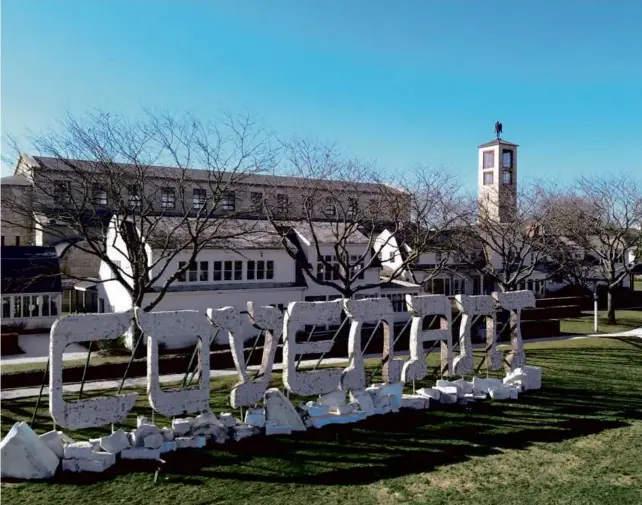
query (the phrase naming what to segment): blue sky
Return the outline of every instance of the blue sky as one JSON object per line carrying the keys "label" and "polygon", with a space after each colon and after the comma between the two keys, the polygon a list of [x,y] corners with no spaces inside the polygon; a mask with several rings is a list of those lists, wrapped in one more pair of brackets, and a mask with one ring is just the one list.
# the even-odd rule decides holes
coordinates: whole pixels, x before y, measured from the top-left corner
{"label": "blue sky", "polygon": [[[494,121],[503,121],[505,138],[520,145],[519,160],[520,178],[541,177],[567,182],[579,174],[642,172],[642,0],[494,1],[340,1],[230,0],[226,1],[104,0],[6,0],[2,1],[1,100],[2,134],[20,137],[30,130],[38,132],[54,124],[67,110],[77,115],[95,107],[129,116],[137,115],[142,107],[163,108],[176,112],[191,111],[206,121],[222,109],[255,113],[280,136],[298,135],[330,141],[393,172],[407,169],[417,163],[449,168],[473,190],[476,184],[477,145],[492,138]],[[7,175],[13,167],[3,165],[2,174]]]}

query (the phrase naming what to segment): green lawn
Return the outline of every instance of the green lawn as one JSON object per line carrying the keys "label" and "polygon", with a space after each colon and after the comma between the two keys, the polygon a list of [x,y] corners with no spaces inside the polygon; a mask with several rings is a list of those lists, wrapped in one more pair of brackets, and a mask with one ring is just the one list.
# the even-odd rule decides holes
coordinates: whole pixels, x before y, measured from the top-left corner
{"label": "green lawn", "polygon": [[[642,503],[642,369],[642,340],[634,339],[595,338],[527,345],[528,361],[543,367],[544,389],[524,394],[518,402],[479,403],[468,413],[458,407],[374,417],[358,425],[332,426],[291,437],[253,438],[232,445],[170,454],[158,484],[153,484],[154,465],[144,468],[119,463],[109,474],[83,476],[64,474],[47,483],[5,484],[2,488],[2,504],[100,503],[157,504],[235,503],[340,504],[395,504],[400,503],[445,504],[638,504]],[[17,420],[30,418],[34,403],[33,399],[2,402],[2,434]],[[217,413],[227,408],[230,379],[213,381],[212,408]],[[125,424],[133,426],[136,414],[151,413],[143,397]],[[44,404],[37,431],[52,429]],[[83,437],[100,435],[108,430],[84,430]]]}
{"label": "green lawn", "polygon": [[[604,334],[613,333],[619,333],[642,327],[642,310],[616,310],[616,325],[607,325],[607,311],[598,311],[598,333]],[[561,320],[561,334],[578,334],[585,335],[594,333],[594,317],[592,311],[585,311],[582,317],[576,318],[568,318]]]}

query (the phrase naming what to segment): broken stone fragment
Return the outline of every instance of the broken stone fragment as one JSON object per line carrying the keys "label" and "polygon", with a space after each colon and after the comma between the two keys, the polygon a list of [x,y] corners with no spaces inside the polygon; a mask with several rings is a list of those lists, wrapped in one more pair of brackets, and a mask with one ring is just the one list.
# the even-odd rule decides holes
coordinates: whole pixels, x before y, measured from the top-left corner
{"label": "broken stone fragment", "polygon": [[233,439],[236,441],[255,435],[259,433],[259,429],[246,424],[239,424],[234,426],[231,430]]}
{"label": "broken stone fragment", "polygon": [[265,426],[265,432],[266,436],[279,435],[289,435],[293,432],[290,426],[278,425],[275,421],[266,421]]}
{"label": "broken stone fragment", "polygon": [[125,449],[130,448],[130,442],[126,432],[121,428],[110,435],[105,437],[100,438],[99,443],[100,448],[106,452],[111,453],[118,453]]}
{"label": "broken stone fragment", "polygon": [[476,394],[487,394],[490,388],[503,387],[503,381],[500,379],[491,378],[487,378],[473,377],[473,392]]}
{"label": "broken stone fragment", "polygon": [[54,430],[39,436],[39,437],[54,453],[61,460],[64,456],[64,451],[63,440],[61,436],[63,432]]}
{"label": "broken stone fragment", "polygon": [[416,394],[424,397],[438,401],[439,401],[441,395],[441,391],[437,389],[431,388],[423,388],[416,391]]}
{"label": "broken stone fragment", "polygon": [[[439,400],[441,404],[456,404],[459,398],[458,397],[456,393],[449,392],[447,391],[441,390],[440,398]],[[452,389],[450,388],[443,388],[446,389]]]}
{"label": "broken stone fragment", "polygon": [[473,393],[473,384],[469,382],[462,378],[461,378],[454,381],[453,382],[456,386],[460,388],[464,393],[465,394],[469,394]]}
{"label": "broken stone fragment", "polygon": [[[456,382],[444,380],[437,380],[435,388],[445,392],[444,388],[456,388],[456,393],[459,398],[463,398],[465,393],[461,386],[459,386]],[[452,395],[452,392],[447,393]]]}
{"label": "broken stone fragment", "polygon": [[315,404],[331,407],[337,406],[341,406],[346,404],[346,395],[345,391],[335,391],[322,395],[321,395]]}
{"label": "broken stone fragment", "polygon": [[150,449],[159,449],[162,445],[164,441],[164,437],[163,437],[162,433],[155,433],[146,436],[143,441],[143,446]]}
{"label": "broken stone fragment", "polygon": [[190,437],[191,439],[190,448],[202,448],[206,446],[206,438],[203,436],[193,436],[195,437]]}
{"label": "broken stone fragment", "polygon": [[251,426],[259,428],[263,428],[265,424],[265,410],[258,408],[252,408],[248,409],[245,417],[245,423]]}
{"label": "broken stone fragment", "polygon": [[189,437],[176,437],[174,441],[175,441],[177,450],[178,449],[186,449],[191,447],[192,441],[192,437],[187,436]]}
{"label": "broken stone fragment", "polygon": [[224,428],[219,426],[219,427],[212,427],[212,433],[209,435],[214,442],[221,444],[225,443],[229,438],[228,430]]}
{"label": "broken stone fragment", "polygon": [[492,388],[489,390],[489,394],[492,399],[497,400],[506,400],[510,398],[510,392],[509,388],[505,387],[495,387],[497,388]]}
{"label": "broken stone fragment", "polygon": [[161,430],[162,436],[163,434],[164,441],[168,442],[169,441],[173,441],[175,436],[174,432],[172,429],[166,428],[162,428]]}
{"label": "broken stone fragment", "polygon": [[374,404],[372,398],[370,394],[363,390],[357,391],[350,391],[350,403],[357,403],[361,411],[365,412],[366,416],[374,415]]}
{"label": "broken stone fragment", "polygon": [[63,472],[78,472],[80,471],[77,463],[78,460],[74,459],[63,459],[62,461],[62,465],[61,467]]}
{"label": "broken stone fragment", "polygon": [[184,436],[190,432],[191,426],[192,418],[176,418],[172,420],[172,428],[176,436],[180,437]]}
{"label": "broken stone fragment", "polygon": [[312,427],[319,428],[327,425],[355,423],[364,420],[366,417],[365,412],[361,411],[358,411],[343,415],[339,415],[329,414],[324,416],[310,417],[308,421]]}
{"label": "broken stone fragment", "polygon": [[64,447],[64,455],[65,459],[88,459],[91,455],[94,450],[94,446],[89,442],[75,442]]}
{"label": "broken stone fragment", "polygon": [[353,404],[345,404],[343,405],[339,405],[333,406],[329,408],[329,413],[335,415],[345,415],[350,414],[356,410],[356,406]]}
{"label": "broken stone fragment", "polygon": [[424,410],[429,408],[430,403],[430,399],[424,396],[414,394],[416,395],[403,395],[401,404],[401,408],[405,408],[419,410]]}
{"label": "broken stone fragment", "polygon": [[308,401],[305,405],[301,405],[301,409],[309,415],[312,416],[327,415],[331,408],[327,405],[320,405],[313,401]]}
{"label": "broken stone fragment", "polygon": [[528,380],[528,390],[537,390],[541,389],[542,379],[542,371],[541,367],[531,366],[523,366],[522,369],[526,375]]}
{"label": "broken stone fragment", "polygon": [[213,426],[211,425],[219,426],[220,424],[216,416],[210,411],[206,411],[195,417],[191,423],[191,428],[193,431],[201,427],[206,426]]}
{"label": "broken stone fragment", "polygon": [[0,444],[0,474],[3,478],[32,479],[47,479],[54,475],[60,462],[58,457],[43,440],[38,437],[25,422],[15,423]]}
{"label": "broken stone fragment", "polygon": [[155,460],[159,459],[160,455],[160,449],[152,449],[141,447],[134,447],[132,448],[126,449],[121,452],[121,459],[130,460]]}
{"label": "broken stone fragment", "polygon": [[234,417],[232,413],[221,413],[220,416],[220,425],[224,427],[229,428],[234,426],[237,424],[237,420]]}
{"label": "broken stone fragment", "polygon": [[294,431],[305,431],[306,428],[300,416],[296,411],[290,402],[280,390],[276,388],[270,388],[265,394],[264,399],[266,414],[266,421],[272,421],[281,426],[289,426]]}
{"label": "broken stone fragment", "polygon": [[142,423],[136,429],[133,433],[134,442],[134,446],[140,447],[144,446],[144,442],[145,438],[151,435],[162,435],[160,429],[156,426],[152,424]]}

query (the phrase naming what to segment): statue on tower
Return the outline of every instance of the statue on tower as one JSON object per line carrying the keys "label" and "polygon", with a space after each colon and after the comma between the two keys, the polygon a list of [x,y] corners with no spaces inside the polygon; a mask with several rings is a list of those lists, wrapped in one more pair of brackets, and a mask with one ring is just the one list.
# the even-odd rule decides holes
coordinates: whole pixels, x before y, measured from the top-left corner
{"label": "statue on tower", "polygon": [[498,140],[501,136],[503,132],[503,126],[501,122],[497,121],[495,124],[495,132]]}

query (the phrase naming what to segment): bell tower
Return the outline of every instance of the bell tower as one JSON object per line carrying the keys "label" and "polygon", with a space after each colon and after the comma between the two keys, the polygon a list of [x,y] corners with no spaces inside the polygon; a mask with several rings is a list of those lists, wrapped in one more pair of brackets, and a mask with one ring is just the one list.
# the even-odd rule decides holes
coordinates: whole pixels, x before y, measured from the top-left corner
{"label": "bell tower", "polygon": [[478,196],[480,208],[480,213],[498,222],[508,222],[517,210],[517,145],[500,138],[502,126],[498,121],[496,129],[497,138],[478,147]]}

